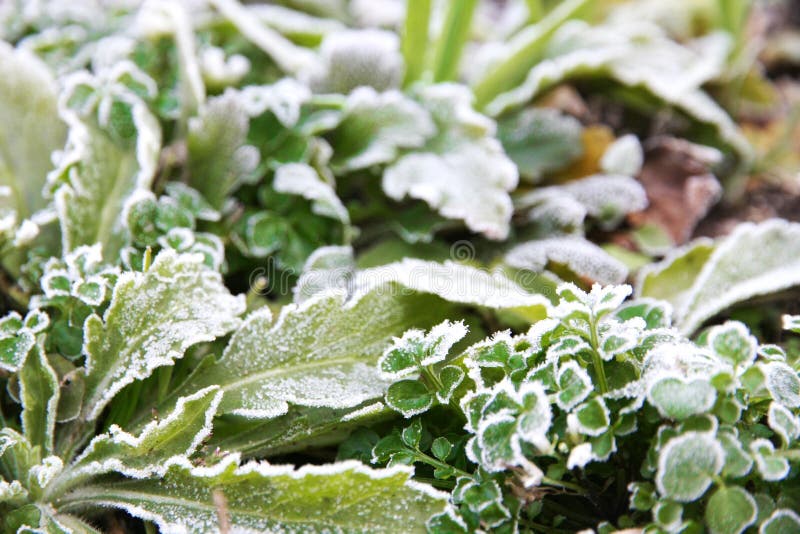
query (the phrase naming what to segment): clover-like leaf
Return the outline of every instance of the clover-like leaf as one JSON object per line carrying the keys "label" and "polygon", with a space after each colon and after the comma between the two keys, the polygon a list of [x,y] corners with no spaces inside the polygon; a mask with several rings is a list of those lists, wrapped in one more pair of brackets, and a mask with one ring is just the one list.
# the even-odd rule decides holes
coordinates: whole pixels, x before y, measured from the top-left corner
{"label": "clover-like leaf", "polygon": [[788,509],[776,509],[761,526],[759,530],[759,534],[782,534],[799,531],[800,527],[800,515],[793,511]]}
{"label": "clover-like leaf", "polygon": [[798,372],[794,370],[786,364],[781,362],[770,362],[762,366],[763,373],[765,378],[765,385],[773,399],[787,407],[793,408],[800,407],[800,377],[798,377]]}
{"label": "clover-like leaf", "polygon": [[736,321],[729,321],[721,325],[716,326],[710,329],[707,335],[707,344],[718,356],[728,362],[735,367],[749,364],[756,358],[757,340],[750,333],[745,325]]}
{"label": "clover-like leaf", "polygon": [[560,390],[556,399],[558,406],[563,410],[568,411],[573,407],[584,400],[593,390],[593,384],[587,372],[576,361],[568,361],[559,367],[556,378],[558,386]]}
{"label": "clover-like leaf", "polygon": [[401,413],[404,417],[408,418],[426,411],[433,405],[435,397],[422,382],[415,380],[401,380],[390,385],[386,393],[386,402],[389,407]]}
{"label": "clover-like leaf", "polygon": [[708,381],[701,378],[689,380],[673,376],[666,376],[653,380],[649,385],[647,391],[648,402],[657,408],[662,416],[670,419],[683,420],[693,415],[704,413],[708,411],[713,407],[717,397],[717,393],[715,389]]}
{"label": "clover-like leaf", "polygon": [[711,497],[706,506],[705,521],[710,531],[715,534],[740,534],[756,520],[757,508],[755,500],[747,491],[737,486],[719,488]]}
{"label": "clover-like leaf", "polygon": [[756,467],[762,479],[769,481],[776,481],[781,480],[786,477],[789,472],[790,468],[788,460],[781,456],[776,455],[774,446],[768,439],[760,438],[750,442],[750,450],[754,458]]}
{"label": "clover-like leaf", "polygon": [[725,458],[725,464],[722,471],[723,475],[729,477],[736,478],[745,476],[750,473],[754,462],[750,454],[743,447],[737,435],[733,433],[720,431],[717,437],[724,450]]}
{"label": "clover-like leaf", "polygon": [[788,445],[800,436],[800,419],[784,406],[776,402],[772,402],[769,407],[768,412],[768,423],[770,427],[774,431],[780,436],[784,444]]}
{"label": "clover-like leaf", "polygon": [[569,415],[567,421],[569,429],[573,432],[582,434],[588,436],[598,436],[604,433],[608,428],[610,424],[610,413],[602,397],[595,397],[576,407]]}
{"label": "clover-like leaf", "polygon": [[463,322],[454,322],[446,321],[435,326],[426,334],[422,331],[413,329],[408,331],[400,338],[396,338],[392,346],[387,349],[378,361],[378,365],[382,375],[386,378],[401,378],[418,372],[420,368],[443,361],[452,346],[467,334],[467,329]]}
{"label": "clover-like leaf", "polygon": [[712,483],[712,477],[718,474],[724,465],[724,451],[720,443],[711,434],[696,432],[687,432],[668,441],[659,454],[658,468],[655,481],[660,494],[677,502],[691,502],[701,497]]}

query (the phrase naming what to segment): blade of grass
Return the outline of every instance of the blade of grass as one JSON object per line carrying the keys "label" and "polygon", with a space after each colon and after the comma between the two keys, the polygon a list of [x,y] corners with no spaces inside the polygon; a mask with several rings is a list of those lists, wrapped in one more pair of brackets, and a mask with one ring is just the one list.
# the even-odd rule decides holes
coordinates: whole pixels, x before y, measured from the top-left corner
{"label": "blade of grass", "polygon": [[422,76],[426,66],[426,54],[428,49],[429,27],[431,7],[431,0],[408,0],[402,39],[402,53],[404,58],[406,70],[405,74],[404,85],[407,86],[416,81]]}
{"label": "blade of grass", "polygon": [[498,95],[522,82],[530,69],[539,61],[543,49],[554,33],[568,20],[585,17],[590,13],[593,7],[594,0],[566,0],[551,11],[537,23],[529,26],[523,30],[509,43],[510,52],[507,58],[493,68],[474,85],[474,90],[477,108],[482,108]]}
{"label": "blade of grass", "polygon": [[436,44],[434,67],[434,81],[439,82],[452,80],[456,78],[464,45],[469,35],[473,15],[477,4],[477,0],[449,0],[442,30]]}

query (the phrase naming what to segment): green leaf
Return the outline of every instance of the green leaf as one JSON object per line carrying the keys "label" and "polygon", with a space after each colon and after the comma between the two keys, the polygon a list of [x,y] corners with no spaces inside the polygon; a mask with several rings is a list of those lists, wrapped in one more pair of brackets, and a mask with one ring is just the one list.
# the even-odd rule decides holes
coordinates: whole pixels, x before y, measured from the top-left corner
{"label": "green leaf", "polygon": [[255,170],[259,162],[259,154],[257,149],[246,142],[250,122],[243,100],[239,93],[231,91],[209,99],[201,109],[199,115],[190,119],[188,132],[186,138],[189,184],[195,189],[216,209],[220,209],[226,197],[248,179]]}
{"label": "green leaf", "polygon": [[595,397],[576,408],[569,415],[567,421],[571,431],[589,436],[598,436],[604,433],[608,428],[610,424],[610,413],[602,397]]}
{"label": "green leaf", "polygon": [[584,400],[593,390],[593,385],[587,372],[577,362],[570,360],[559,367],[556,379],[560,390],[557,397],[557,401],[558,405],[562,410],[569,411],[576,405]]}
{"label": "green leaf", "polygon": [[721,473],[727,477],[737,478],[745,476],[750,473],[753,465],[753,461],[751,455],[743,448],[739,439],[734,433],[725,432],[719,431],[718,438],[723,448],[725,455],[725,465]]}
{"label": "green leaf", "polygon": [[390,385],[386,393],[386,402],[389,407],[401,413],[404,417],[408,418],[426,411],[433,405],[434,399],[434,395],[428,391],[427,387],[422,382],[415,380],[401,380]]}
{"label": "green leaf", "polygon": [[180,390],[187,393],[218,383],[226,391],[219,411],[252,418],[271,418],[286,413],[290,404],[339,408],[351,407],[383,395],[390,383],[380,378],[375,362],[392,337],[409,327],[421,324],[444,315],[443,303],[434,297],[412,294],[403,297],[384,290],[371,292],[356,301],[345,302],[345,293],[334,290],[320,294],[299,305],[286,305],[275,323],[266,308],[251,314],[232,338],[219,361],[199,371]]}
{"label": "green leaf", "polygon": [[756,520],[757,508],[755,500],[747,491],[738,486],[722,487],[713,494],[706,505],[705,522],[712,534],[740,534]]}
{"label": "green leaf", "polygon": [[674,313],[675,309],[684,307],[690,295],[694,282],[714,250],[716,245],[711,239],[700,238],[682,247],[670,251],[661,262],[646,267],[640,270],[636,284],[637,296],[649,297],[669,302]]}
{"label": "green leaf", "polygon": [[441,436],[434,439],[432,444],[431,449],[432,454],[441,461],[445,461],[449,455],[454,445],[446,438]]}
{"label": "green leaf", "polygon": [[343,172],[366,168],[375,165],[392,161],[401,149],[419,148],[436,132],[435,127],[428,112],[419,105],[396,90],[378,93],[372,88],[362,87],[355,90],[348,96],[340,123],[329,135],[333,151],[332,166],[338,172]]}
{"label": "green leaf", "polygon": [[680,502],[691,502],[701,497],[712,483],[712,477],[719,474],[724,464],[724,450],[718,441],[710,434],[697,432],[687,432],[668,441],[659,454],[658,469],[655,480],[659,492],[665,497]]}
{"label": "green leaf", "polygon": [[772,402],[769,407],[768,412],[768,423],[770,427],[774,431],[780,436],[783,442],[787,446],[800,436],[800,419],[789,410],[782,405],[776,402]]}
{"label": "green leaf", "polygon": [[742,323],[737,321],[727,321],[726,323],[714,327],[710,329],[707,335],[707,344],[717,355],[735,367],[743,365],[748,365],[756,358],[757,340],[750,333],[746,326]]}
{"label": "green leaf", "polygon": [[273,186],[276,192],[298,195],[302,196],[312,202],[312,212],[319,215],[335,219],[347,226],[350,221],[348,212],[338,197],[332,185],[322,180],[315,169],[305,164],[293,163],[280,166],[276,171]]}
{"label": "green leaf", "polygon": [[399,86],[403,76],[403,59],[399,51],[399,40],[395,33],[376,29],[333,31],[326,35],[319,50],[322,65],[318,72],[310,79],[314,92],[348,94],[359,87],[371,87],[379,91],[385,91]]}
{"label": "green leaf", "polygon": [[[157,168],[161,141],[161,132],[158,122],[139,97],[114,80],[95,78],[85,73],[76,73],[67,80],[67,90],[59,112],[70,128],[66,149],[60,160],[58,167],[49,177],[50,186],[55,192],[55,203],[62,231],[62,245],[66,252],[83,245],[101,244],[105,258],[113,262],[128,239],[125,215],[127,205],[134,198],[149,191]],[[67,103],[82,88],[99,94],[93,105],[74,110]]]}
{"label": "green leaf", "polygon": [[774,445],[768,439],[760,438],[750,442],[750,451],[754,458],[756,467],[763,480],[770,481],[778,481],[784,479],[788,474],[790,470],[790,466],[788,460],[782,456],[776,455]]}
{"label": "green leaf", "polygon": [[422,200],[445,218],[463,220],[470,231],[481,233],[491,239],[501,240],[507,238],[513,207],[509,194],[518,184],[518,173],[515,165],[505,154],[499,142],[491,136],[494,131],[494,123],[474,111],[471,106],[472,95],[463,87],[450,84],[444,84],[423,88],[420,96],[436,117],[440,128],[439,136],[428,143],[424,150],[402,156],[383,173],[382,186],[387,196],[398,201],[408,197]]}
{"label": "green leaf", "polygon": [[419,448],[420,441],[422,437],[423,430],[421,420],[417,417],[409,426],[404,428],[401,433],[401,438],[406,445],[412,448]]}
{"label": "green leaf", "polygon": [[[4,103],[0,109],[0,124],[4,125],[0,136],[0,187],[8,189],[6,194],[0,195],[0,232],[11,231],[24,220],[46,206],[46,202],[41,193],[48,173],[52,168],[50,153],[63,147],[67,131],[57,114],[57,86],[53,76],[43,62],[23,48],[16,49],[5,42],[0,42],[0,101]],[[16,274],[19,268],[18,260],[8,253],[3,259],[3,263]]]}
{"label": "green leaf", "polygon": [[793,511],[788,509],[777,509],[772,514],[761,526],[759,530],[759,534],[784,534],[796,532],[800,529],[800,515]]}
{"label": "green leaf", "polygon": [[238,466],[238,457],[232,454],[213,467],[193,467],[187,461],[176,459],[163,478],[92,485],[77,489],[65,496],[59,503],[59,509],[67,511],[97,505],[122,509],[134,516],[154,521],[163,532],[210,532],[220,528],[220,513],[232,531],[328,532],[332,529],[343,531],[396,532],[425,532],[425,520],[444,509],[447,496],[426,486],[409,480],[413,470],[405,466],[379,470],[373,470],[356,461],[320,466],[305,466],[297,470],[287,466],[253,463]]}
{"label": "green leaf", "polygon": [[517,166],[521,176],[531,182],[538,182],[544,174],[561,169],[582,155],[583,147],[581,138],[582,126],[578,120],[557,110],[548,108],[530,108],[503,118],[498,121],[498,136],[507,154]]}
{"label": "green leaf", "polygon": [[[800,224],[774,219],[759,224],[747,223],[740,224],[733,232],[718,242],[711,254],[704,260],[706,245],[699,245],[690,256],[679,257],[678,261],[684,262],[691,257],[695,257],[691,271],[682,270],[682,283],[669,285],[664,278],[665,271],[678,271],[674,262],[665,260],[657,270],[646,272],[642,286],[642,295],[668,299],[675,307],[676,325],[683,333],[691,333],[707,319],[735,304],[757,296],[766,295],[800,284]],[[745,252],[752,261],[742,261]],[[702,262],[701,269],[695,268]],[[680,290],[687,286],[685,293]]]}
{"label": "green leaf", "polygon": [[219,274],[205,267],[200,255],[177,255],[170,251],[163,251],[156,258],[148,271],[123,273],[116,284],[110,304],[102,319],[94,314],[86,320],[84,352],[87,358],[86,370],[86,399],[83,416],[87,421],[95,420],[102,410],[121,389],[132,382],[148,377],[156,368],[173,364],[174,360],[181,358],[188,347],[200,342],[211,341],[237,327],[240,322],[237,316],[244,311],[244,298],[232,296],[224,286]]}
{"label": "green leaf", "polygon": [[700,378],[689,380],[678,377],[669,376],[652,381],[649,386],[647,392],[648,401],[655,406],[663,417],[679,420],[683,420],[691,416],[707,412],[713,407],[717,397],[717,393],[713,386],[705,379]]}
{"label": "green leaf", "polygon": [[59,395],[59,383],[57,375],[48,362],[43,348],[36,343],[29,352],[21,366],[19,373],[20,397],[23,407],[21,418],[24,434],[32,446],[41,446],[45,454],[50,454],[53,449],[55,428]]}
{"label": "green leaf", "polygon": [[427,334],[419,330],[413,329],[405,332],[401,338],[396,338],[391,346],[384,353],[378,361],[378,365],[383,376],[388,379],[401,378],[417,373],[424,367],[443,361],[453,345],[466,336],[468,330],[462,321],[455,322],[445,321],[433,327]]}
{"label": "green leaf", "polygon": [[648,511],[653,508],[657,501],[657,499],[654,486],[647,482],[633,482],[629,484],[628,489],[630,493],[630,507],[635,510],[644,511]]}
{"label": "green leaf", "polygon": [[781,362],[769,362],[761,366],[765,379],[765,385],[773,399],[787,407],[794,408],[800,407],[800,379],[797,372],[786,364]]}
{"label": "green leaf", "polygon": [[218,387],[209,387],[189,397],[181,397],[173,412],[162,419],[153,421],[144,427],[138,437],[128,433],[113,424],[107,433],[96,436],[73,463],[58,477],[52,487],[47,488],[51,498],[59,496],[63,491],[80,485],[93,476],[114,472],[138,479],[163,475],[167,468],[167,461],[176,456],[189,457],[211,433],[212,420],[222,396]]}

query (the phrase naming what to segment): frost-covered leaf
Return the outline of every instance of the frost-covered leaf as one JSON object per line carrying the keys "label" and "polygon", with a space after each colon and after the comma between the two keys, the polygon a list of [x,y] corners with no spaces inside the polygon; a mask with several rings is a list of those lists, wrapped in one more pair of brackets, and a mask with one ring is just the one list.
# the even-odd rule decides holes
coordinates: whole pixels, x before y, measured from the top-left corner
{"label": "frost-covered leaf", "polygon": [[437,136],[428,142],[423,150],[403,156],[383,173],[382,187],[387,196],[396,200],[408,197],[422,200],[444,217],[463,220],[470,230],[483,234],[492,239],[506,239],[513,208],[509,194],[518,184],[518,172],[516,166],[505,154],[501,145],[492,135],[495,127],[492,121],[476,112],[471,107],[472,94],[463,87],[453,84],[441,84],[422,89],[420,97],[435,119],[438,130]]}
{"label": "frost-covered leaf", "polygon": [[568,165],[583,153],[581,138],[582,126],[577,119],[550,108],[531,108],[498,120],[498,136],[506,153],[517,166],[521,177],[534,182],[539,181],[543,174],[560,169]]}
{"label": "frost-covered leaf", "polygon": [[73,463],[65,470],[59,482],[69,487],[76,487],[90,477],[115,472],[134,478],[147,478],[164,474],[168,460],[175,456],[189,457],[211,433],[211,422],[222,396],[219,388],[209,387],[191,396],[181,398],[172,413],[167,414],[163,419],[153,421],[144,427],[137,437],[112,424],[107,433],[96,436]]}
{"label": "frost-covered leaf", "polygon": [[333,290],[323,292],[298,305],[286,305],[275,322],[267,308],[254,312],[234,335],[218,362],[201,369],[181,389],[186,393],[218,383],[226,391],[219,411],[254,418],[271,418],[286,413],[290,404],[339,408],[356,406],[366,400],[381,397],[390,383],[380,377],[376,362],[392,337],[414,326],[421,326],[444,315],[443,303],[434,297],[412,294],[402,297],[385,287],[346,303],[344,292]]}
{"label": "frost-covered leaf", "polygon": [[61,96],[59,106],[60,116],[70,126],[66,151],[61,155],[58,166],[48,177],[49,186],[54,191],[55,203],[62,231],[62,242],[65,252],[83,245],[101,244],[106,258],[113,260],[128,239],[125,213],[130,202],[136,195],[149,190],[157,168],[161,139],[161,131],[158,123],[141,98],[123,84],[119,78],[143,76],[134,66],[123,63],[96,78],[85,72],[77,73],[66,79],[67,88]]}
{"label": "frost-covered leaf", "polygon": [[751,472],[753,464],[752,456],[743,448],[738,436],[731,432],[718,432],[718,438],[723,448],[725,455],[725,465],[722,471],[723,476],[736,478],[745,476]]}
{"label": "frost-covered leaf", "polygon": [[22,424],[25,436],[30,443],[35,446],[41,446],[45,454],[49,454],[53,449],[57,410],[59,395],[59,384],[57,375],[50,365],[43,348],[35,343],[20,367],[19,374],[20,399],[23,405]]}
{"label": "frost-covered leaf", "polygon": [[698,378],[690,381],[677,377],[665,376],[665,377],[653,380],[649,385],[647,391],[647,396],[649,403],[656,407],[662,416],[670,419],[683,420],[693,415],[708,412],[714,405],[717,395],[716,391],[707,379]]}
{"label": "frost-covered leaf", "polygon": [[740,534],[756,520],[757,508],[755,499],[745,490],[737,486],[719,488],[710,498],[706,506],[705,517],[706,524],[712,534]]}
{"label": "frost-covered leaf", "polygon": [[181,358],[187,348],[199,342],[210,341],[236,328],[239,324],[238,315],[244,311],[244,298],[232,296],[224,286],[219,274],[204,267],[200,255],[178,255],[170,251],[164,251],[158,255],[149,270],[144,273],[131,272],[122,274],[117,283],[109,306],[102,319],[94,314],[86,320],[84,352],[87,358],[86,371],[86,400],[84,404],[84,419],[94,420],[113,397],[126,385],[149,376],[156,368],[172,364],[175,359]]}
{"label": "frost-covered leaf", "polygon": [[786,364],[781,362],[769,362],[761,366],[765,379],[765,385],[773,399],[787,407],[794,408],[800,407],[800,379],[797,372]]}
{"label": "frost-covered leaf", "polygon": [[349,224],[349,214],[336,193],[332,185],[323,181],[317,172],[310,165],[294,163],[281,166],[276,170],[273,185],[276,192],[300,195],[312,202],[312,211],[319,215],[336,219],[343,224]]}
{"label": "frost-covered leaf", "polygon": [[642,268],[638,273],[636,286],[637,296],[662,300],[671,303],[673,317],[678,317],[675,308],[683,308],[687,302],[693,283],[710,256],[716,245],[712,239],[700,238],[684,246],[673,250],[660,262]]}
{"label": "frost-covered leaf", "polygon": [[498,143],[487,139],[486,142],[453,150],[441,155],[430,153],[417,153],[404,156],[384,173],[383,189],[390,198],[400,200],[406,196],[423,200],[444,217],[464,220],[469,229],[493,239],[504,239],[508,233],[508,228],[513,209],[508,193],[517,184],[517,170],[503,153]]}
{"label": "frost-covered leaf", "polygon": [[417,380],[406,380],[408,379],[395,382],[390,385],[386,392],[386,402],[387,406],[400,413],[406,418],[408,418],[425,412],[433,406],[435,397],[428,389],[425,384]]}
{"label": "frost-covered leaf", "polygon": [[412,329],[404,333],[402,337],[394,339],[392,346],[387,349],[377,362],[383,377],[390,379],[401,378],[418,373],[421,367],[428,366],[443,361],[452,346],[467,334],[467,328],[461,321],[455,322],[446,321],[435,326],[426,334],[420,330]]}
{"label": "frost-covered leaf", "polygon": [[595,437],[603,434],[608,428],[610,424],[610,413],[602,397],[595,397],[578,406],[568,415],[567,424],[571,432]]}
{"label": "frost-covered leaf", "polygon": [[469,422],[467,428],[474,431],[476,435],[472,440],[474,446],[468,445],[468,456],[485,469],[492,472],[501,471],[509,466],[519,466],[525,470],[532,484],[541,479],[542,472],[527,459],[522,451],[522,442],[526,442],[545,452],[550,446],[547,433],[552,421],[552,412],[548,398],[540,382],[525,382],[517,390],[507,377],[490,389],[468,394],[460,401],[465,414],[477,416],[476,420]]}
{"label": "frost-covered leaf", "polygon": [[782,318],[782,325],[784,330],[790,330],[796,333],[800,333],[800,315],[784,315]]}
{"label": "frost-covered leaf", "polygon": [[695,42],[695,47],[684,46],[668,38],[660,28],[643,21],[633,23],[600,25],[593,27],[582,21],[571,21],[561,25],[546,47],[542,61],[532,68],[524,82],[516,88],[500,95],[486,106],[487,111],[494,116],[523,105],[555,86],[570,79],[591,77],[611,80],[676,109],[701,125],[709,127],[715,134],[719,143],[730,147],[744,160],[750,159],[750,148],[744,137],[730,117],[705,93],[700,89],[703,84],[720,73],[725,63],[729,48],[727,37],[719,33],[709,35]]}
{"label": "frost-covered leaf", "polygon": [[26,50],[16,49],[5,42],[0,42],[0,99],[3,103],[0,109],[0,122],[3,126],[0,136],[0,186],[9,194],[0,196],[0,217],[3,221],[0,225],[5,229],[7,216],[12,225],[19,224],[47,204],[41,194],[48,172],[52,169],[51,152],[62,148],[66,137],[66,128],[57,115],[57,87],[54,78],[42,61]]}
{"label": "frost-covered leaf", "polygon": [[768,410],[768,421],[770,428],[780,436],[784,444],[788,445],[800,436],[800,419],[789,410],[782,405],[776,402],[772,402]]}
{"label": "frost-covered leaf", "polygon": [[800,530],[800,515],[793,511],[788,509],[776,509],[770,516],[761,526],[759,530],[759,534],[784,534]]}
{"label": "frost-covered leaf", "polygon": [[568,411],[577,404],[583,401],[593,391],[593,384],[587,372],[576,361],[569,361],[559,367],[556,379],[560,390],[557,397],[558,406],[563,410]]}
{"label": "frost-covered leaf", "polygon": [[600,161],[601,168],[606,174],[634,177],[639,174],[644,160],[644,154],[640,143],[636,136],[630,134],[619,138],[607,148]]}
{"label": "frost-covered leaf", "polygon": [[[675,306],[676,324],[681,331],[687,333],[693,331],[709,318],[734,304],[791,287],[800,283],[800,249],[800,224],[775,219],[758,224],[742,223],[730,234],[719,242],[705,260],[706,245],[691,250],[691,256],[684,255],[664,262],[657,270],[646,273],[640,286],[642,295],[667,299]],[[681,282],[673,285],[665,275],[666,271],[671,271],[681,277]],[[686,263],[691,257],[691,268],[677,267],[677,262]]]}
{"label": "frost-covered leaf", "polygon": [[709,347],[720,357],[735,367],[740,366],[748,366],[756,358],[757,341],[744,324],[737,321],[728,321],[722,325],[715,326],[709,330],[706,340]]}
{"label": "frost-covered leaf", "polygon": [[358,87],[368,86],[380,91],[397,88],[402,80],[404,71],[403,60],[399,50],[399,40],[394,33],[380,30],[369,29],[365,30],[349,30],[330,33],[324,39],[319,50],[321,62],[320,71],[311,75],[311,84],[316,92],[347,94]]}
{"label": "frost-covered leaf", "polygon": [[247,110],[243,101],[245,97],[234,91],[227,91],[221,95],[211,98],[202,106],[198,115],[189,121],[186,144],[189,184],[195,189],[216,209],[220,209],[227,195],[249,179],[259,163],[259,154],[257,149],[246,142],[250,122]]}
{"label": "frost-covered leaf", "polygon": [[659,491],[663,496],[678,502],[691,502],[701,497],[712,483],[712,477],[720,472],[724,464],[724,452],[719,442],[711,434],[696,432],[687,432],[670,440],[660,451],[657,471],[655,481]]}
{"label": "frost-covered leaf", "polygon": [[89,505],[119,508],[137,517],[155,522],[161,531],[170,534],[187,534],[191,532],[223,532],[218,511],[223,508],[230,530],[238,532],[326,532],[330,531],[425,532],[425,522],[430,516],[444,510],[447,496],[427,486],[409,480],[413,469],[403,466],[375,471],[355,461],[319,466],[305,466],[297,470],[290,466],[250,463],[237,467],[238,457],[232,454],[213,467],[192,467],[186,460],[174,459],[164,478],[91,485],[74,490],[62,499],[61,509],[68,511]]}
{"label": "frost-covered leaf", "polygon": [[430,115],[422,106],[395,90],[379,93],[369,87],[362,87],[353,91],[347,98],[340,123],[330,134],[330,141],[334,150],[332,164],[336,171],[350,171],[392,161],[401,149],[420,148],[437,130]]}
{"label": "frost-covered leaf", "polygon": [[450,302],[499,309],[530,306],[535,306],[547,309],[549,301],[541,295],[529,293],[499,271],[489,271],[451,261],[440,263],[405,257],[402,261],[362,270],[357,273],[353,285],[353,297],[357,298],[379,287],[392,282],[399,284],[410,290],[434,294]]}
{"label": "frost-covered leaf", "polygon": [[516,246],[506,254],[505,261],[513,267],[530,270],[536,272],[541,272],[551,263],[566,267],[576,275],[585,279],[603,284],[618,284],[623,282],[627,276],[628,271],[624,264],[609,255],[602,249],[588,240],[578,236],[562,236],[530,241]]}
{"label": "frost-covered leaf", "polygon": [[352,284],[355,274],[355,262],[352,248],[348,246],[324,246],[314,251],[307,259],[302,272],[293,289],[295,303],[302,303],[317,294],[329,289],[337,289],[348,290]]}
{"label": "frost-covered leaf", "polygon": [[784,479],[789,474],[790,466],[788,460],[782,456],[776,455],[774,445],[768,439],[760,438],[750,442],[750,451],[754,458],[756,467],[762,479],[768,481],[776,481]]}

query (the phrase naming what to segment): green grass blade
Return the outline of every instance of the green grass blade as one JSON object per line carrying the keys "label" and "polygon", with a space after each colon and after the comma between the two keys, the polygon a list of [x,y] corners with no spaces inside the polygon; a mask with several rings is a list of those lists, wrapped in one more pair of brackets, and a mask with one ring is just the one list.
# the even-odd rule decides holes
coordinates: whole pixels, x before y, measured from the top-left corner
{"label": "green grass blade", "polygon": [[437,42],[434,69],[434,81],[439,82],[452,80],[457,77],[460,60],[464,45],[469,35],[473,15],[477,4],[477,0],[449,0],[445,19],[442,31]]}
{"label": "green grass blade", "polygon": [[429,27],[431,7],[431,0],[408,0],[407,9],[402,39],[402,53],[404,58],[406,70],[405,74],[404,85],[409,85],[421,77],[426,67],[426,54],[428,49]]}

